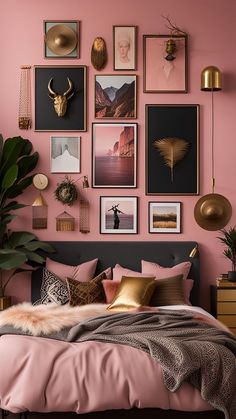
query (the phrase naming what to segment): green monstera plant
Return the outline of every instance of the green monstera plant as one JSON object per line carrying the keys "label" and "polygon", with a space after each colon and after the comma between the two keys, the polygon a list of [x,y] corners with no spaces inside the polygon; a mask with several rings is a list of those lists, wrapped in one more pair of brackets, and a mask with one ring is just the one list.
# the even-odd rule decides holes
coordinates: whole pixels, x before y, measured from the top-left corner
{"label": "green monstera plant", "polygon": [[[15,199],[32,183],[33,175],[31,173],[37,165],[39,156],[37,152],[32,152],[32,144],[29,140],[18,137],[9,138],[4,141],[0,134],[0,296],[4,296],[7,285],[12,277],[17,273],[29,270],[23,265],[33,266],[44,263],[45,259],[43,252],[54,252],[53,248],[47,243],[37,240],[36,236],[30,232],[22,231],[12,232],[9,228],[9,224],[17,217],[15,211],[26,206]],[[4,270],[11,270],[11,272],[3,283],[2,274]]]}

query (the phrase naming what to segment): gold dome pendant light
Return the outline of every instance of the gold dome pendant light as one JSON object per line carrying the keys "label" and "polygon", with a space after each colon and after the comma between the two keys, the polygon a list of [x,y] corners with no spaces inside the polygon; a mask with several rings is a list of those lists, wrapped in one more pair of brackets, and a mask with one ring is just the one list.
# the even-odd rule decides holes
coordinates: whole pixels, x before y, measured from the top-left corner
{"label": "gold dome pendant light", "polygon": [[206,230],[215,231],[224,227],[230,220],[232,213],[232,208],[228,199],[221,195],[214,192],[215,185],[214,154],[214,91],[218,91],[222,89],[220,70],[214,66],[210,66],[205,68],[204,68],[201,74],[201,91],[211,91],[211,157],[212,179],[212,193],[202,196],[197,202],[194,209],[194,217],[199,226]]}

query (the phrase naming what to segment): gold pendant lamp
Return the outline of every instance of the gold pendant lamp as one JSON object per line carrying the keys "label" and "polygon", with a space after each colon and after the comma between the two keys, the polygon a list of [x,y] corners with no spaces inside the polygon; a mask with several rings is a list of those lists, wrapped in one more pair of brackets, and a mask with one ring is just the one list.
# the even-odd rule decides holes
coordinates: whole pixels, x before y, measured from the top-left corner
{"label": "gold pendant lamp", "polygon": [[194,217],[199,226],[206,230],[215,231],[224,228],[231,218],[232,212],[232,208],[230,203],[227,198],[222,195],[215,193],[215,170],[214,147],[214,92],[222,89],[220,70],[214,66],[210,66],[205,68],[204,68],[201,74],[201,90],[211,92],[211,166],[212,174],[211,179],[212,189],[212,193],[202,196],[197,202],[194,209]]}

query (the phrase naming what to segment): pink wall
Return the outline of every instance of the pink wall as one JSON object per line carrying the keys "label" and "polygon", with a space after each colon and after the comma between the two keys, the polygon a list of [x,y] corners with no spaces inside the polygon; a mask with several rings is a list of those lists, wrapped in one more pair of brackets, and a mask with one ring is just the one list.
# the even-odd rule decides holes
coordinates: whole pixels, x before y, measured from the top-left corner
{"label": "pink wall", "polygon": [[[225,3],[220,0],[128,0],[121,0],[117,3],[110,0],[69,0],[65,2],[61,0],[42,0],[38,1],[26,0],[9,0],[0,4],[1,23],[0,28],[1,49],[0,84],[1,99],[0,104],[0,130],[4,137],[20,135],[31,140],[36,150],[40,151],[40,160],[37,169],[50,175],[50,187],[43,193],[49,205],[49,226],[47,230],[38,230],[38,236],[45,240],[197,240],[200,245],[202,268],[202,302],[207,308],[209,300],[209,284],[214,283],[216,274],[229,270],[229,265],[222,255],[222,249],[217,239],[217,232],[208,232],[200,228],[196,223],[193,216],[193,209],[198,197],[194,196],[166,197],[147,197],[144,192],[145,176],[144,158],[145,142],[144,107],[146,103],[161,104],[170,103],[177,104],[181,103],[200,104],[200,179],[201,195],[211,192],[210,138],[211,134],[210,119],[210,95],[200,91],[200,72],[207,65],[217,65],[223,73],[223,90],[215,95],[216,171],[216,191],[228,197],[233,207],[233,215],[229,225],[236,224],[235,164],[236,144],[235,124],[236,88],[235,78],[236,56],[234,52],[236,4],[234,0],[229,0]],[[88,66],[88,132],[81,133],[82,173],[91,175],[91,124],[94,119],[94,76],[96,72],[90,64],[90,53],[92,42],[96,36],[101,36],[106,40],[108,51],[108,64],[103,72],[112,73],[112,24],[138,25],[138,111],[139,137],[138,188],[134,190],[89,189],[87,193],[91,204],[91,232],[85,236],[78,232],[64,233],[55,231],[55,218],[64,208],[53,199],[53,192],[57,183],[64,175],[50,174],[49,151],[49,141],[50,133],[19,131],[17,124],[20,64],[55,64],[83,64]],[[142,84],[142,34],[168,34],[162,15],[168,15],[175,24],[189,33],[189,94],[144,94]],[[99,196],[113,194],[139,195],[140,220],[138,236],[108,236],[99,234]],[[79,60],[44,60],[43,55],[43,19],[79,19],[81,26],[81,56]],[[181,200],[183,204],[182,235],[148,235],[147,216],[148,200],[167,200]],[[29,279],[22,281],[15,279],[9,288],[8,293],[14,296],[16,301],[29,298]],[[15,229],[31,230],[31,207],[21,210]],[[37,194],[33,188],[27,190],[21,200],[30,205]],[[78,205],[74,205],[69,212],[78,218]]]}

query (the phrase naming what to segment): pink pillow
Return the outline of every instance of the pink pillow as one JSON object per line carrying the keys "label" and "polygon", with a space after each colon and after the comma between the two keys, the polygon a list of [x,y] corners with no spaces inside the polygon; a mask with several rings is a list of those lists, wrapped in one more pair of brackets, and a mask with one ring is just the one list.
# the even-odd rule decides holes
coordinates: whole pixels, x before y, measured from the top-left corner
{"label": "pink pillow", "polygon": [[94,276],[98,259],[96,259],[74,266],[63,264],[47,258],[46,261],[46,267],[49,271],[54,273],[56,275],[61,279],[65,281],[67,277],[74,279],[81,282],[86,282],[92,279]]}
{"label": "pink pillow", "polygon": [[120,284],[120,281],[116,281],[107,279],[102,281],[103,286],[106,298],[106,303],[110,305],[113,300]]}
{"label": "pink pillow", "polygon": [[153,276],[152,274],[148,275],[144,275],[143,273],[137,272],[127,268],[125,268],[118,264],[117,263],[113,269],[113,280],[117,281],[121,281],[122,276],[135,277],[149,277]]}
{"label": "pink pillow", "polygon": [[184,299],[186,304],[191,305],[192,305],[190,301],[190,294],[193,287],[194,281],[191,279],[187,278],[187,279],[183,281],[183,285]]}
{"label": "pink pillow", "polygon": [[142,269],[142,273],[145,274],[150,274],[156,277],[157,280],[166,278],[171,277],[182,274],[183,276],[183,287],[185,303],[189,305],[191,305],[190,301],[189,299],[191,290],[193,286],[194,281],[189,279],[187,281],[187,277],[191,267],[191,262],[183,262],[174,266],[170,268],[167,268],[155,263],[142,260],[141,263]]}

